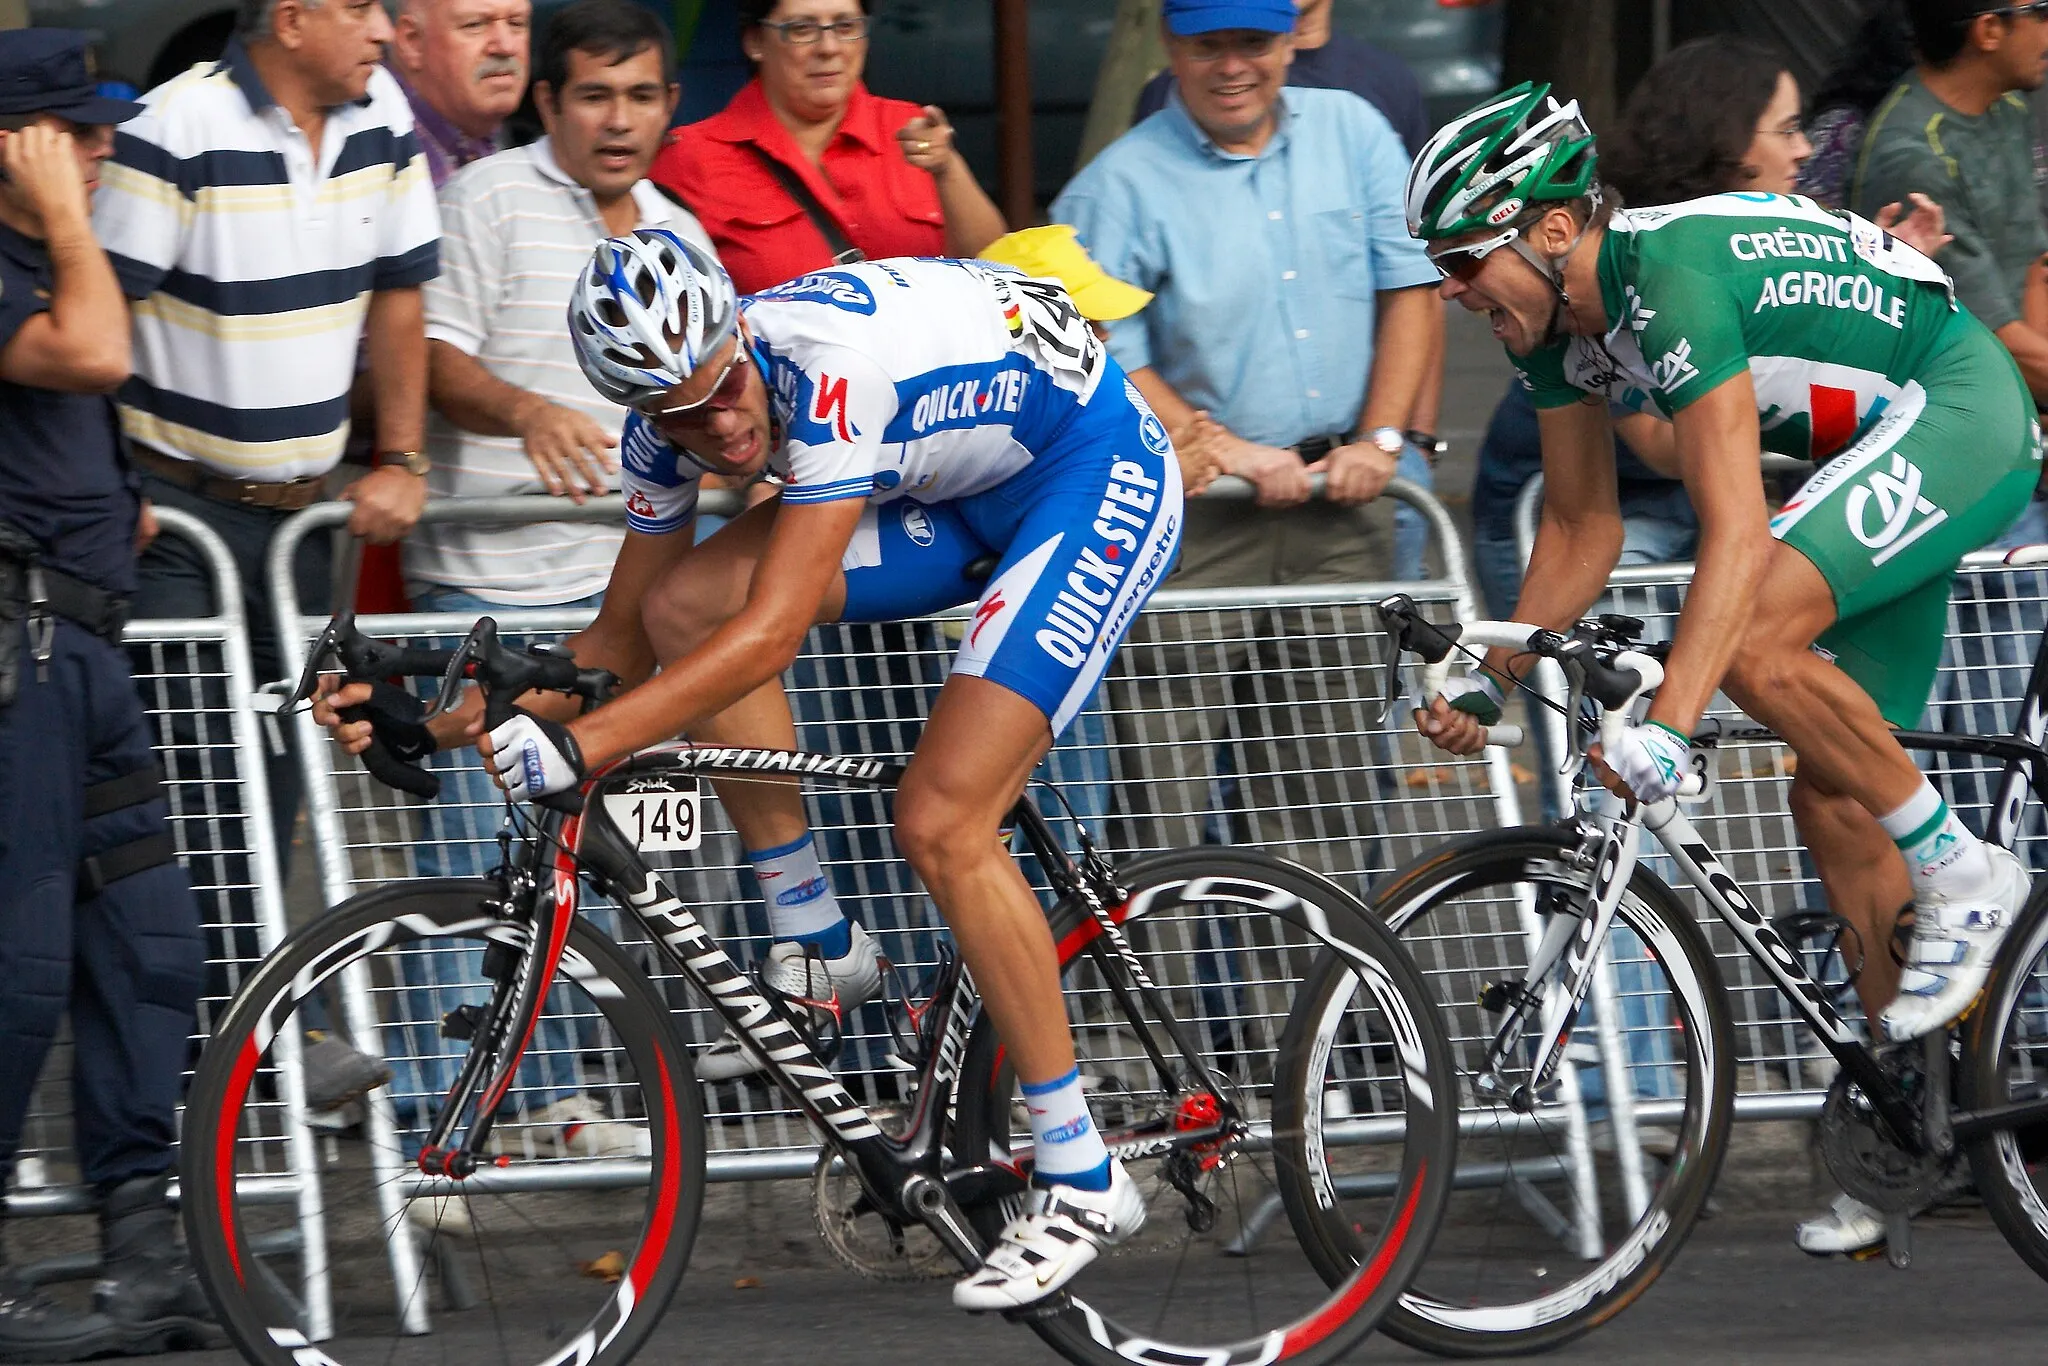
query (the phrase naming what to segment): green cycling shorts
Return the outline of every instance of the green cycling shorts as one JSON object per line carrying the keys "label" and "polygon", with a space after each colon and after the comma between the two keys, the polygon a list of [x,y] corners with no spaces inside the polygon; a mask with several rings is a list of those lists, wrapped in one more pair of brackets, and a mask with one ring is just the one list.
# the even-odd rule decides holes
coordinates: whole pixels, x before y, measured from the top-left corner
{"label": "green cycling shorts", "polygon": [[1952,579],[1962,557],[2000,536],[2025,508],[2041,476],[2041,438],[2031,397],[2012,358],[1991,332],[1965,315],[1956,316],[1936,349],[1927,373],[1882,414],[1869,432],[1818,470],[1772,520],[1773,536],[1798,550],[1819,569],[1834,594],[1838,620],[1816,642],[1876,701],[1887,722],[1905,729],[1918,725],[1942,655]]}

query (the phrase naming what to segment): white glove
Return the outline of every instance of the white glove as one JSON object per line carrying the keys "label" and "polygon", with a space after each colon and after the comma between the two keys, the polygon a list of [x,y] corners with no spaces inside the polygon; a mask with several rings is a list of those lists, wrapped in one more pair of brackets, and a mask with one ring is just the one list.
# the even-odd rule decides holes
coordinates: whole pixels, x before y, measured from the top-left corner
{"label": "white glove", "polygon": [[490,732],[493,766],[498,784],[515,800],[531,801],[577,787],[586,775],[580,747],[567,726],[520,711]]}
{"label": "white glove", "polygon": [[1489,727],[1499,724],[1502,718],[1505,700],[1501,689],[1489,675],[1476,673],[1448,678],[1439,694],[1453,710],[1469,714],[1482,725]]}
{"label": "white glove", "polygon": [[1687,762],[1690,745],[1689,737],[1662,723],[1651,722],[1625,728],[1618,744],[1602,757],[1642,803],[1648,804],[1677,795],[1687,775]]}

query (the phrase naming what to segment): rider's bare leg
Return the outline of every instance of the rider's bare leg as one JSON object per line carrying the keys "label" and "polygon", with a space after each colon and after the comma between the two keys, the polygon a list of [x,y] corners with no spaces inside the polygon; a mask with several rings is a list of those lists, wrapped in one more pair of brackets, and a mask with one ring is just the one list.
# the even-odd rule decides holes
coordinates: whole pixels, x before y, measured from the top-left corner
{"label": "rider's bare leg", "polygon": [[[1875,1022],[1897,993],[1899,966],[1892,952],[1892,936],[1899,911],[1911,901],[1911,889],[1904,859],[1873,816],[1848,794],[1827,790],[1802,767],[1791,785],[1791,807],[1798,833],[1814,857],[1829,908],[1852,926],[1857,944],[1843,943],[1847,966],[1857,971],[1855,983],[1867,1020]],[[1861,963],[1856,962],[1857,946],[1861,949]]]}
{"label": "rider's bare leg", "polygon": [[[677,562],[642,604],[642,620],[658,661],[681,659],[742,609],[780,505],[772,501],[751,507]],[[721,776],[712,780],[718,797],[748,850],[774,849],[800,839],[808,829],[799,787],[792,781]],[[779,681],[771,681],[722,712],[690,727],[690,737],[701,744],[796,749],[796,732],[788,700]],[[844,579],[837,581],[820,611],[819,621],[837,621],[845,605]]]}
{"label": "rider's bare leg", "polygon": [[1798,755],[1799,774],[1819,784],[1821,790],[1849,795],[1874,817],[1892,812],[1913,797],[1925,779],[1893,735],[1873,699],[1856,682],[1810,647],[1837,618],[1831,589],[1812,562],[1792,547],[1776,542],[1740,651],[1723,682],[1724,690],[1745,712],[1777,732]]}
{"label": "rider's bare leg", "polygon": [[1043,712],[1014,692],[981,678],[956,674],[943,687],[897,795],[895,829],[898,848],[924,883],[945,918],[1021,1082],[1038,1085],[1063,1076],[1075,1068],[1075,1054],[1060,987],[1056,947],[1044,911],[999,836],[1000,827],[1053,740]]}

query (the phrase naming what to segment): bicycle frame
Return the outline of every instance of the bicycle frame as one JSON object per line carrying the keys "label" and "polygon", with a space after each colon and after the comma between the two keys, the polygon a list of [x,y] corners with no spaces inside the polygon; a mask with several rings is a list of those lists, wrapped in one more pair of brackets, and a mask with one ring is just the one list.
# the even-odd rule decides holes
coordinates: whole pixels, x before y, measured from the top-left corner
{"label": "bicycle frame", "polygon": [[[483,1027],[428,1136],[419,1163],[429,1175],[467,1176],[489,1132],[496,1107],[512,1084],[562,956],[583,873],[641,923],[670,964],[765,1061],[764,1071],[846,1162],[880,1212],[926,1224],[969,1269],[979,1265],[983,1248],[955,1198],[956,1192],[975,1202],[1022,1192],[1029,1178],[1028,1164],[992,1159],[947,1171],[944,1158],[951,1106],[980,999],[969,974],[956,958],[943,963],[926,1006],[916,1012],[923,1051],[914,1107],[901,1137],[883,1131],[791,1020],[728,955],[693,912],[652,872],[595,798],[634,779],[675,774],[822,776],[887,785],[901,777],[901,766],[878,760],[748,748],[703,748],[680,742],[641,752],[598,771],[585,785],[583,811],[545,815],[541,838],[555,843],[549,888],[508,888],[505,910],[524,900],[532,906],[531,930],[516,979],[496,990]],[[1150,999],[1183,1058],[1197,1057],[1117,926],[1130,910],[1107,865],[1090,853],[1080,867],[1060,847],[1043,815],[1026,796],[1011,817],[1063,900],[1079,896],[1095,917],[1089,944],[1118,995],[1134,990]],[[1214,1127],[1169,1131],[1171,1145],[1192,1145],[1222,1137],[1238,1119],[1226,1095],[1218,1095],[1225,1113]],[[1106,1138],[1113,1154],[1156,1150],[1162,1136],[1140,1131]],[[1142,1042],[1164,1085],[1178,1089],[1191,1079],[1175,1075],[1166,1053],[1146,1034]],[[447,1145],[476,1097],[475,1120],[456,1146]],[[1145,1035],[1143,1020],[1125,998],[1131,1021]]]}

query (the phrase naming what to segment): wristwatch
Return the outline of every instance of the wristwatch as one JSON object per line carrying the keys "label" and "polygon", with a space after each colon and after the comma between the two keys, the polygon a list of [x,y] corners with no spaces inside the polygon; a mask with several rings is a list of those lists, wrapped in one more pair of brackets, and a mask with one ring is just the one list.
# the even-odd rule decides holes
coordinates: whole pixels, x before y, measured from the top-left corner
{"label": "wristwatch", "polygon": [[1449,442],[1435,434],[1417,429],[1410,429],[1405,434],[1407,440],[1418,448],[1425,456],[1431,465],[1435,465],[1448,450]]}
{"label": "wristwatch", "polygon": [[423,452],[415,450],[405,451],[379,451],[376,456],[376,463],[380,466],[395,465],[416,476],[425,477],[433,467],[429,457]]}
{"label": "wristwatch", "polygon": [[1398,457],[1407,441],[1407,436],[1401,429],[1390,426],[1383,426],[1372,430],[1366,434],[1366,440],[1385,454]]}

